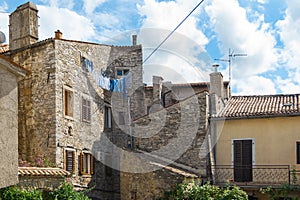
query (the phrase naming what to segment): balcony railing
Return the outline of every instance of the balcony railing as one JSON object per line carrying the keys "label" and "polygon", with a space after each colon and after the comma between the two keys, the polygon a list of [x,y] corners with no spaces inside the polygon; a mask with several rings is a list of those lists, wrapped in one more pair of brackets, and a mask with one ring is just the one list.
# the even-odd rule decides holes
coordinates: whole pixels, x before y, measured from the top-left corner
{"label": "balcony railing", "polygon": [[[211,167],[212,177],[215,184],[220,185],[224,185],[228,183],[237,185],[242,186],[258,186],[262,187],[267,186],[279,186],[283,184],[292,184],[291,180],[294,177],[299,177],[299,172],[293,174],[290,169],[289,165],[263,165],[243,166],[236,167],[229,165],[218,165]],[[300,179],[295,178],[296,180]]]}

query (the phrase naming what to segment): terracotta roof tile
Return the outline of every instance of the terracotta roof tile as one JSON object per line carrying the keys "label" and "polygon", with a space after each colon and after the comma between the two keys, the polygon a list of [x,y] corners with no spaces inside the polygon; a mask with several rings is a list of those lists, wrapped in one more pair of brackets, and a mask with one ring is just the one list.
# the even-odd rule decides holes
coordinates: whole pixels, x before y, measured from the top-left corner
{"label": "terracotta roof tile", "polygon": [[9,51],[9,45],[7,44],[0,44],[0,53],[3,53]]}
{"label": "terracotta roof tile", "polygon": [[214,117],[221,118],[243,118],[260,117],[283,116],[296,115],[300,115],[300,94],[291,94],[287,95],[274,95],[252,96],[232,96],[226,103],[226,107]]}
{"label": "terracotta roof tile", "polygon": [[31,167],[19,167],[18,170],[18,175],[21,176],[69,176],[71,175],[70,172],[67,171],[59,168],[49,168]]}

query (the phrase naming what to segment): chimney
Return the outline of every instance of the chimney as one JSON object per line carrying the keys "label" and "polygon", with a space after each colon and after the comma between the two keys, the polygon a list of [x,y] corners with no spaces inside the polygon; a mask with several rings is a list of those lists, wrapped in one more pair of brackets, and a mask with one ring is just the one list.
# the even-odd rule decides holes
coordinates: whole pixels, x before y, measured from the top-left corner
{"label": "chimney", "polygon": [[36,5],[30,2],[28,2],[18,7],[9,17],[9,49],[12,50],[18,49],[31,44],[38,42],[38,17],[37,15],[38,11]]}
{"label": "chimney", "polygon": [[55,39],[62,39],[62,32],[60,30],[56,30],[58,31],[55,31]]}
{"label": "chimney", "polygon": [[135,46],[137,45],[137,35],[132,35],[132,45]]}
{"label": "chimney", "polygon": [[162,88],[162,84],[163,78],[159,76],[153,76],[153,95],[152,100],[153,98],[153,103],[155,103],[160,104],[161,98]]}
{"label": "chimney", "polygon": [[213,65],[214,69],[214,72],[210,74],[210,94],[215,94],[220,98],[224,98],[224,89],[223,76],[220,72],[219,73],[217,69],[219,66],[219,64],[215,64]]}

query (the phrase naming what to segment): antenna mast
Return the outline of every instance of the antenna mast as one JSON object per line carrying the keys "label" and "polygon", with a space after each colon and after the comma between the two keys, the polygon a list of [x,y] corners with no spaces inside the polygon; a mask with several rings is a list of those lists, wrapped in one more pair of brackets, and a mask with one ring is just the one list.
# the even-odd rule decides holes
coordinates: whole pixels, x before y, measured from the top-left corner
{"label": "antenna mast", "polygon": [[228,55],[228,59],[215,59],[213,60],[219,61],[223,61],[228,62],[229,70],[229,84],[231,84],[231,66],[232,60],[236,57],[247,56],[247,54],[239,53],[234,53],[234,50],[230,51],[232,50],[229,47]]}

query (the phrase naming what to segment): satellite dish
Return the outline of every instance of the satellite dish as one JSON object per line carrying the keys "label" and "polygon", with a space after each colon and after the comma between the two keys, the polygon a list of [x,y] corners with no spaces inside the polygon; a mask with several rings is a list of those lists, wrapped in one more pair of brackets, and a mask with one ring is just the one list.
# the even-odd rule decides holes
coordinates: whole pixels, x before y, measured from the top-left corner
{"label": "satellite dish", "polygon": [[1,31],[0,32],[0,44],[5,42],[6,40],[5,34]]}

